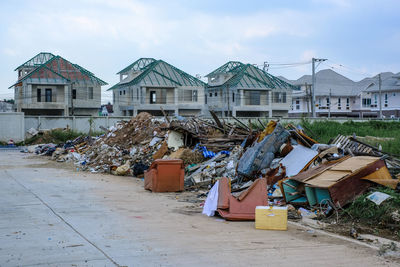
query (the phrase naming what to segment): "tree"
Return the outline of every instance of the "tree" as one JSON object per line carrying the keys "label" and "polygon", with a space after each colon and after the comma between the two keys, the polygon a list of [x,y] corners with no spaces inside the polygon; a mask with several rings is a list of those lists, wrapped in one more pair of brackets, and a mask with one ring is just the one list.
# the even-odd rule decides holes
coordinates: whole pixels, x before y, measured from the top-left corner
{"label": "tree", "polygon": [[5,99],[4,98],[4,102],[8,103],[13,104],[15,103],[14,99],[7,99],[9,100]]}

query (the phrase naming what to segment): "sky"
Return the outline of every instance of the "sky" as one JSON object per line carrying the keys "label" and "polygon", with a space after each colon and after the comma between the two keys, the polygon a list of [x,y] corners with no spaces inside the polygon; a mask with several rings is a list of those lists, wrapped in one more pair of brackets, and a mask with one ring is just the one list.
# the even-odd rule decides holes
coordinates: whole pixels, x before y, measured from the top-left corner
{"label": "sky", "polygon": [[163,60],[191,74],[204,76],[228,61],[239,61],[262,66],[266,62],[270,63],[268,71],[273,75],[296,79],[311,72],[311,57],[329,59],[318,66],[317,70],[330,68],[355,81],[382,72],[400,72],[400,0],[301,0],[248,0],[244,1],[222,0],[146,0],[84,0],[80,1],[30,0],[11,1],[1,0],[0,5],[0,99],[13,97],[13,90],[7,88],[16,81],[17,75],[14,69],[40,52],[51,52],[84,67],[109,84],[103,87],[102,102],[111,101],[111,93],[105,90],[119,81],[117,72],[141,57],[151,57]]}

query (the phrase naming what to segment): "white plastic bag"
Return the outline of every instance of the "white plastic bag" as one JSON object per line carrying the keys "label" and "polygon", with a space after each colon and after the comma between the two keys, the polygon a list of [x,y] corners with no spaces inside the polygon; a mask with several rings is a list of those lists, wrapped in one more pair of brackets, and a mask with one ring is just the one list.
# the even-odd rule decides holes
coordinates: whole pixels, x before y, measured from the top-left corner
{"label": "white plastic bag", "polygon": [[218,197],[218,193],[219,181],[217,181],[211,189],[208,194],[203,209],[202,214],[204,214],[208,216],[214,216],[216,209],[217,211]]}
{"label": "white plastic bag", "polygon": [[375,192],[366,197],[369,200],[373,202],[377,205],[380,205],[382,202],[391,197],[390,195],[380,192]]}

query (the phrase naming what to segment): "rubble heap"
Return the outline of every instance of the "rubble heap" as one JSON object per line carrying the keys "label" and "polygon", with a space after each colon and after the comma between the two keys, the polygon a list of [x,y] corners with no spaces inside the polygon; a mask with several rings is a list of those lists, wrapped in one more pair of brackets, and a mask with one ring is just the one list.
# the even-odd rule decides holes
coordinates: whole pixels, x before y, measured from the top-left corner
{"label": "rubble heap", "polygon": [[[290,205],[297,207],[308,207],[316,209],[325,216],[349,203],[374,185],[378,184],[395,189],[399,187],[400,181],[398,175],[400,168],[400,161],[392,156],[353,137],[338,136],[329,144],[320,144],[306,134],[302,128],[289,124],[285,126],[276,121],[271,120],[265,125],[258,119],[258,130],[251,121],[247,124],[236,119],[236,123],[228,123],[218,118],[215,113],[211,112],[213,119],[209,120],[197,118],[170,118],[166,115],[161,119],[144,112],[128,121],[122,121],[109,128],[105,134],[97,138],[80,137],[61,146],[47,144],[36,148],[37,154],[50,155],[57,161],[73,160],[82,169],[94,172],[103,172],[140,177],[155,159],[182,159],[185,167],[184,185],[187,190],[210,190],[214,185],[213,193],[221,191],[225,194],[214,208],[222,216],[228,219],[254,219],[254,204],[264,205],[265,201],[274,205]],[[251,208],[246,214],[245,206]],[[229,203],[236,203],[230,209]],[[224,180],[220,183],[222,176]]]}

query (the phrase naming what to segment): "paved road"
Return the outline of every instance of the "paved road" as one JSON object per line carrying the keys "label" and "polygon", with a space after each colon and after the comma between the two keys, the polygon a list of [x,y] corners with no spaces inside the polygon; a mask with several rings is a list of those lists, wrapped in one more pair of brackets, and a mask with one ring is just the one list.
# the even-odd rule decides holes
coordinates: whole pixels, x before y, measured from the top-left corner
{"label": "paved road", "polygon": [[190,203],[180,201],[185,195],[172,193],[166,194],[155,194],[143,190],[142,180],[129,177],[120,177],[80,172],[61,164],[17,152],[7,151],[0,154],[0,266],[216,266],[308,266],[313,265],[336,266],[389,266],[393,263],[377,256],[377,251],[348,242],[320,234],[310,233],[299,227],[291,226],[285,232],[254,230],[254,222],[227,222],[191,212]]}

